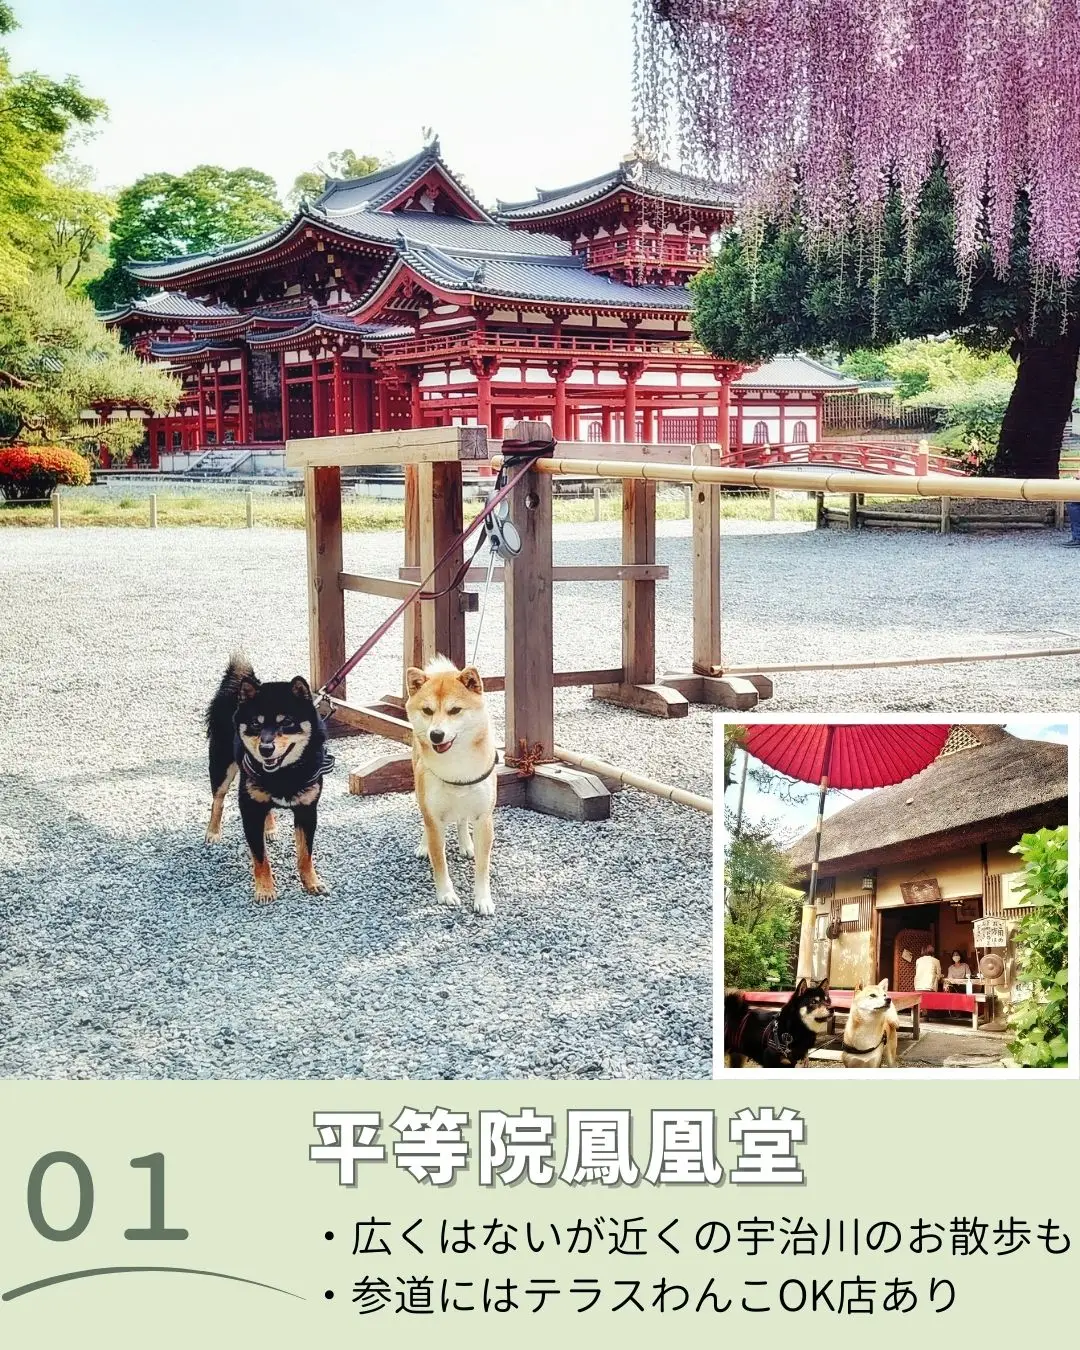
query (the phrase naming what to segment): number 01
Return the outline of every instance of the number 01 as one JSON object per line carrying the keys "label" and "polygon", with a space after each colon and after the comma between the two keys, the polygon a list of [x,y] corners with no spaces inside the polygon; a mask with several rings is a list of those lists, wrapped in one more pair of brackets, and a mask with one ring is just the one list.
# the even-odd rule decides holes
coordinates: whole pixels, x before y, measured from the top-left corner
{"label": "number 01", "polygon": [[[27,1187],[27,1208],[32,1225],[39,1234],[52,1241],[62,1242],[76,1239],[86,1230],[92,1217],[94,1202],[94,1188],[91,1173],[84,1160],[74,1153],[55,1151],[42,1156],[31,1169]],[[159,1152],[130,1160],[132,1168],[146,1168],[150,1173],[150,1214],[148,1227],[125,1229],[125,1238],[129,1240],[185,1240],[189,1235],[187,1229],[166,1227],[164,1218],[165,1204],[165,1156]],[[79,1201],[76,1216],[68,1228],[56,1228],[47,1221],[43,1213],[42,1192],[44,1178],[51,1167],[61,1164],[68,1166],[75,1175],[78,1187]]]}

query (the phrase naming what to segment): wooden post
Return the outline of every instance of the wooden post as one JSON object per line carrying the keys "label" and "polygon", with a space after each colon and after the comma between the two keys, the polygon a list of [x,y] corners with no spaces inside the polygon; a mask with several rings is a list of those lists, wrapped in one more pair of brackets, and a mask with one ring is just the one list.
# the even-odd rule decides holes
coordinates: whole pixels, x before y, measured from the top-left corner
{"label": "wooden post", "polygon": [[[422,577],[426,576],[438,559],[461,533],[463,527],[462,472],[460,461],[419,464],[417,472],[419,548],[419,565]],[[426,664],[437,655],[444,656],[460,668],[466,664],[464,614],[460,601],[460,588],[455,589],[437,599],[419,602],[422,664]],[[459,544],[435,574],[428,588],[436,592],[444,590],[462,565],[464,548]]]}
{"label": "wooden post", "polygon": [[245,494],[246,498],[246,523],[248,529],[253,528],[254,524],[254,493],[249,489]]}
{"label": "wooden post", "polygon": [[[404,565],[411,567],[421,567],[420,549],[419,496],[418,465],[407,464],[404,468]],[[406,693],[405,672],[410,666],[421,667],[425,664],[423,636],[420,611],[421,605],[414,605],[407,610],[404,617],[404,635],[402,681],[402,693]]]}
{"label": "wooden post", "polygon": [[940,500],[940,534],[946,534],[950,533],[952,528],[951,515],[951,498],[943,496]]}
{"label": "wooden post", "polygon": [[51,495],[52,517],[52,521],[54,528],[61,529],[61,507],[60,492],[59,488],[55,488]]}
{"label": "wooden post", "polygon": [[597,486],[593,488],[594,521],[599,522],[601,518],[601,488]]}
{"label": "wooden post", "polygon": [[[520,755],[522,744],[530,753],[537,744],[543,757],[554,756],[554,698],[552,572],[552,477],[531,471],[523,476],[509,495],[510,514],[522,538],[521,552],[504,566],[505,637],[505,718],[506,754],[512,758]],[[526,805],[543,813],[579,820],[603,819],[610,815],[610,795],[599,779],[588,773],[555,763],[540,763],[526,782]]]}
{"label": "wooden post", "polygon": [[828,522],[825,505],[825,494],[822,492],[817,492],[813,494],[815,499],[815,527],[819,529],[827,528]]}
{"label": "wooden post", "polygon": [[684,503],[684,512],[685,518],[689,520],[692,516],[692,506],[693,494],[692,485],[686,484],[683,489]]}
{"label": "wooden post", "polygon": [[[697,483],[693,485],[692,548],[693,606],[692,671],[670,673],[660,682],[662,686],[675,690],[691,701],[740,710],[754,708],[761,698],[772,697],[772,683],[765,675],[724,676],[722,672],[721,643],[722,607],[720,565],[722,505],[722,488],[719,484]],[[730,385],[739,372],[736,366],[716,372],[720,385],[717,415],[718,446],[696,444],[692,452],[693,465],[721,465],[725,456],[730,436]]]}
{"label": "wooden post", "polygon": [[158,505],[157,494],[150,494],[149,501],[149,524],[150,528],[156,528],[158,524]]}
{"label": "wooden post", "polygon": [[769,517],[770,521],[776,521],[776,489],[769,488]]}
{"label": "wooden post", "polygon": [[[660,717],[686,716],[690,707],[681,692],[656,684],[655,655],[655,580],[625,580],[622,585],[622,656],[623,678],[619,684],[594,685],[593,696]],[[656,482],[628,479],[623,481],[622,504],[622,562],[631,565],[654,565],[656,561]]]}
{"label": "wooden post", "polygon": [[522,538],[522,550],[516,558],[506,563],[504,576],[506,741],[510,754],[516,754],[521,740],[531,747],[538,742],[549,756],[554,745],[552,568],[552,478],[529,471],[509,494],[510,514]]}
{"label": "wooden post", "polygon": [[[339,467],[305,468],[305,509],[307,546],[310,673],[313,690],[317,689],[346,661],[344,595],[339,583],[339,576],[343,569],[343,555],[341,525],[341,472]],[[335,690],[335,697],[345,699],[345,687],[344,683]]]}
{"label": "wooden post", "polygon": [[849,529],[855,531],[858,527],[858,498],[856,493],[849,494],[848,513],[848,525]]}

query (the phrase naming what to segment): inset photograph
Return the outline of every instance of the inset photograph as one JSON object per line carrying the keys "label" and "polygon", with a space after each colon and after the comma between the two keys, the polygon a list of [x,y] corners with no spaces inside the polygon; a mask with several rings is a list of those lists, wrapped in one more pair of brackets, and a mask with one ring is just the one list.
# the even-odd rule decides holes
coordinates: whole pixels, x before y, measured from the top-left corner
{"label": "inset photograph", "polygon": [[723,782],[723,913],[717,977],[717,1074],[744,1068],[766,1069],[972,1071],[1070,1069],[1068,968],[1070,783],[1078,744],[1074,716],[953,722],[897,717],[891,722],[762,719],[749,723],[718,719],[717,771]]}

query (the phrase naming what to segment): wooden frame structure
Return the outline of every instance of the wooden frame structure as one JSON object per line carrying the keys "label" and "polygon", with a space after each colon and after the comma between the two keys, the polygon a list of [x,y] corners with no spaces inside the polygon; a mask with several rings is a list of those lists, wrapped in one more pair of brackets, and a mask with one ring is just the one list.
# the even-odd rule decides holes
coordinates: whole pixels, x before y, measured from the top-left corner
{"label": "wooden frame structure", "polygon": [[[554,688],[591,685],[595,697],[662,718],[686,715],[690,701],[745,711],[773,693],[770,674],[785,671],[881,667],[1080,654],[1080,648],[1054,648],[984,654],[726,667],[721,654],[720,522],[723,485],[848,493],[883,491],[905,495],[1064,501],[1077,493],[1075,483],[1047,481],[734,468],[723,464],[721,446],[648,444],[634,446],[571,442],[558,444],[558,457],[537,459],[515,485],[509,497],[511,514],[521,536],[521,552],[493,574],[505,587],[505,674],[485,677],[485,688],[505,691],[506,744],[511,758],[530,760],[527,776],[505,766],[499,769],[498,801],[584,821],[608,816],[611,791],[629,785],[702,810],[711,810],[711,801],[556,746]],[[484,427],[433,427],[289,441],[286,462],[305,471],[311,679],[319,689],[346,660],[344,596],[351,591],[400,600],[412,595],[446,552],[430,583],[435,594],[407,610],[401,688],[371,703],[352,702],[341,685],[331,702],[339,725],[409,744],[412,733],[404,713],[404,669],[442,655],[465,666],[465,614],[477,598],[449,585],[462,565],[462,464],[501,464],[502,456],[491,457]],[[347,465],[404,465],[406,477],[405,565],[396,580],[344,572],[341,527],[341,468]],[[656,584],[668,571],[656,563],[656,483],[692,483],[693,627],[691,669],[657,678],[655,655]],[[622,562],[614,567],[555,567],[552,558],[552,482],[558,474],[623,480]],[[622,585],[622,663],[614,669],[554,671],[552,586],[567,581],[618,580]],[[411,757],[400,752],[377,757],[350,774],[350,791],[359,795],[412,789]],[[486,575],[477,567],[464,580]]]}
{"label": "wooden frame structure", "polygon": [[[628,784],[700,810],[711,811],[710,800],[555,746],[554,688],[591,685],[595,697],[662,718],[686,716],[690,700],[746,709],[771,692],[769,680],[718,675],[720,624],[719,553],[719,488],[701,489],[694,504],[695,609],[693,669],[657,679],[655,646],[656,583],[669,575],[656,561],[656,484],[626,480],[623,491],[622,562],[617,566],[555,567],[552,560],[552,474],[537,467],[524,474],[509,496],[511,514],[523,539],[521,553],[493,574],[505,587],[505,674],[485,677],[485,688],[506,693],[506,747],[538,760],[527,778],[507,767],[500,770],[499,801],[576,819],[599,819],[610,814],[610,792]],[[344,598],[349,591],[400,600],[411,595],[462,531],[462,464],[488,462],[486,430],[474,427],[435,428],[289,441],[286,462],[305,471],[311,680],[319,689],[346,660]],[[341,469],[347,465],[403,464],[406,474],[406,560],[396,580],[345,572],[341,531]],[[552,586],[561,581],[619,581],[622,586],[622,662],[617,668],[554,671]],[[465,666],[465,615],[475,599],[459,588],[413,606],[406,615],[404,666],[425,664],[438,653]],[[346,729],[373,733],[407,744],[412,736],[403,709],[404,668],[401,689],[368,703],[352,700],[341,686],[331,701],[337,723]],[[680,469],[685,478],[696,455],[710,461],[720,450],[667,445],[611,446],[571,442],[558,448],[569,456],[638,453],[641,463]],[[400,752],[377,757],[350,774],[350,791],[360,795],[412,789],[410,756]],[[447,587],[463,561],[460,547],[442,563],[430,586],[436,593]],[[480,568],[468,571],[466,581],[485,576]]]}

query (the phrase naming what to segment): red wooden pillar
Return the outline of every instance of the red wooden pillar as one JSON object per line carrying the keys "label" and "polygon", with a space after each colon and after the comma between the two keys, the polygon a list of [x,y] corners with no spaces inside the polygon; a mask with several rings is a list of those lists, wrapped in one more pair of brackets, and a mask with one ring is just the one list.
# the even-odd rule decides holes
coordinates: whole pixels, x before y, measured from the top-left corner
{"label": "red wooden pillar", "polygon": [[389,394],[385,375],[377,375],[376,398],[377,429],[382,431],[389,430]]}
{"label": "red wooden pillar", "polygon": [[251,439],[249,407],[249,395],[247,365],[247,354],[242,352],[240,360],[240,408],[239,439],[242,444],[249,444]]}
{"label": "red wooden pillar", "polygon": [[279,358],[281,405],[281,438],[283,442],[289,440],[289,408],[287,374],[284,352],[280,352]]}
{"label": "red wooden pillar", "polygon": [[636,417],[637,409],[636,390],[637,382],[644,369],[643,364],[635,362],[621,366],[619,372],[624,381],[624,428],[623,441],[628,443],[636,441]]}
{"label": "red wooden pillar", "polygon": [[482,358],[476,369],[477,387],[477,424],[486,427],[493,437],[495,430],[492,423],[491,384],[491,371]]}
{"label": "red wooden pillar", "polygon": [[338,349],[334,354],[333,367],[333,393],[334,427],[333,434],[340,435],[344,434],[344,390],[341,353]]}
{"label": "red wooden pillar", "polygon": [[205,393],[203,373],[201,365],[197,372],[197,410],[198,448],[203,449],[206,444],[206,422]]}
{"label": "red wooden pillar", "polygon": [[214,393],[214,414],[216,442],[220,447],[224,442],[224,410],[223,410],[219,367],[215,366],[213,383]]}
{"label": "red wooden pillar", "polygon": [[410,428],[417,429],[423,427],[423,402],[421,384],[421,375],[419,371],[410,380],[409,384],[410,392]]}
{"label": "red wooden pillar", "polygon": [[645,407],[643,418],[643,436],[646,443],[656,443],[657,439],[656,429],[657,417],[656,407],[652,406]]}
{"label": "red wooden pillar", "polygon": [[695,440],[699,443],[705,442],[705,404],[702,402],[698,404],[696,415],[696,421]]}
{"label": "red wooden pillar", "polygon": [[314,437],[321,437],[326,435],[327,431],[323,414],[323,406],[320,394],[320,383],[318,371],[319,361],[313,361],[312,366],[311,392],[312,402],[312,433]]}
{"label": "red wooden pillar", "polygon": [[557,441],[567,440],[566,427],[566,378],[564,369],[560,366],[556,368],[555,379],[554,402],[552,427],[553,435]]}
{"label": "red wooden pillar", "polygon": [[613,439],[613,413],[610,406],[605,405],[601,411],[601,417],[602,439],[604,443],[610,443]]}

